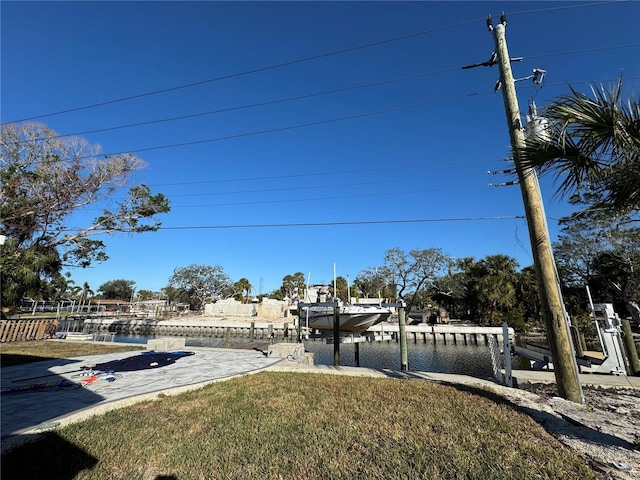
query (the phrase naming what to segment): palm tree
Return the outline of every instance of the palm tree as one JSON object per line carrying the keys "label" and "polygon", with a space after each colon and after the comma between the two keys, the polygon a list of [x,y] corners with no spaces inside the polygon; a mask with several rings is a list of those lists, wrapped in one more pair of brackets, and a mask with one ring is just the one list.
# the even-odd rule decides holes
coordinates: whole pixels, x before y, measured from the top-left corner
{"label": "palm tree", "polygon": [[243,303],[249,303],[249,296],[251,291],[253,287],[248,279],[244,277],[237,281],[235,285],[235,289],[238,290],[242,298]]}
{"label": "palm tree", "polygon": [[640,104],[637,98],[622,99],[622,82],[620,81],[610,89],[591,87],[593,99],[571,87],[571,94],[563,95],[544,109],[544,116],[549,122],[548,137],[527,138],[527,147],[519,153],[525,165],[539,167],[541,172],[554,172],[557,179],[562,179],[557,192],[563,196],[585,188],[601,195],[603,200],[597,207],[618,211],[640,211]]}
{"label": "palm tree", "polygon": [[154,297],[154,292],[151,291],[146,289],[142,289],[138,291],[137,298],[140,301],[148,301],[153,299]]}
{"label": "palm tree", "polygon": [[498,254],[486,256],[473,267],[473,292],[482,316],[492,324],[498,323],[503,320],[504,315],[516,304],[516,269],[518,265],[516,260],[506,255]]}
{"label": "palm tree", "polygon": [[94,293],[91,289],[87,281],[86,283],[86,280],[83,284],[80,295],[80,305],[83,306],[88,301],[89,297],[94,295]]}

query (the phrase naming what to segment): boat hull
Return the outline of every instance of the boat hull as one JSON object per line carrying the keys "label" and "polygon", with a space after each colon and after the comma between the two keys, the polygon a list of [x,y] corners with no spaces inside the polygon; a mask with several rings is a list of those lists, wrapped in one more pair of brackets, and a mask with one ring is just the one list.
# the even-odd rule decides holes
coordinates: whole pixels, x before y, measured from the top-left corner
{"label": "boat hull", "polygon": [[[340,307],[339,326],[339,330],[343,332],[356,333],[360,333],[365,331],[372,326],[388,319],[392,311],[384,307],[370,306],[363,307],[353,306]],[[300,319],[303,325],[308,321],[309,328],[320,330],[328,330],[333,331],[334,327],[334,318],[333,307],[313,306],[304,308],[301,312]]]}

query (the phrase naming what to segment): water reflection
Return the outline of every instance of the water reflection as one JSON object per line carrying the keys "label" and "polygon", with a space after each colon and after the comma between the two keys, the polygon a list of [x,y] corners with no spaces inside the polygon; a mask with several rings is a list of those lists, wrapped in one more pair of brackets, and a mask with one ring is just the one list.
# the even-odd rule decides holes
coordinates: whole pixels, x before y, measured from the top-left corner
{"label": "water reflection", "polygon": [[[481,378],[491,377],[492,373],[491,357],[488,347],[484,345],[457,345],[438,343],[409,343],[407,347],[407,355],[408,367],[410,371],[425,371],[443,373],[463,374]],[[360,366],[368,368],[400,370],[401,366],[399,343],[393,342],[383,342],[361,343],[360,348]],[[317,341],[305,342],[305,349],[315,354],[315,364],[333,365],[333,345]],[[355,346],[351,344],[342,344],[340,350],[340,363],[344,366],[355,366]]]}
{"label": "water reflection", "polygon": [[[492,374],[491,356],[488,347],[483,344],[473,345],[434,343],[408,342],[407,351],[408,367],[410,371],[422,371],[468,375],[480,378],[490,378]],[[392,341],[388,342],[365,342],[360,344],[360,367],[379,369],[401,370],[401,363],[399,343]],[[322,340],[310,340],[304,342],[305,350],[314,353],[314,363],[320,365],[333,365],[333,344],[327,344]],[[225,348],[225,337],[187,337],[186,345],[197,347]],[[342,344],[340,350],[340,362],[342,366],[355,366],[355,346],[351,344]],[[117,335],[115,341],[122,342],[143,344],[155,336]],[[229,346],[234,347],[248,342],[248,338],[241,336],[231,336]]]}

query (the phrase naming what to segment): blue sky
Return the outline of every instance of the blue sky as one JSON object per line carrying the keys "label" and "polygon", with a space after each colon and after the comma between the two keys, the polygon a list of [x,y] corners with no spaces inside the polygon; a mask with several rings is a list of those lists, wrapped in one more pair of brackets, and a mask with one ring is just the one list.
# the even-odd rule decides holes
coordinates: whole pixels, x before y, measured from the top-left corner
{"label": "blue sky", "polygon": [[[494,43],[486,27],[486,15],[507,12],[507,37],[510,55],[525,58],[512,66],[516,78],[528,77],[536,67],[547,71],[544,88],[536,88],[529,79],[517,83],[521,112],[533,98],[539,107],[567,91],[569,84],[586,91],[588,82],[611,82],[623,75],[626,90],[637,92],[640,79],[640,2],[629,2],[447,2],[1,2],[1,121],[8,122],[35,117],[62,135],[185,116],[190,118],[82,134],[106,153],[134,151],[148,166],[133,177],[133,183],[144,183],[171,199],[172,212],[162,217],[164,229],[151,234],[105,236],[109,261],[70,272],[77,285],[87,281],[94,290],[107,281],[121,278],[135,281],[137,289],[160,290],[176,268],[192,264],[221,265],[234,281],[247,276],[258,295],[278,288],[284,275],[301,271],[314,283],[331,281],[335,262],[338,275],[354,279],[361,270],[382,264],[385,251],[394,247],[408,250],[438,247],[451,256],[480,258],[497,253],[513,256],[523,268],[533,263],[525,220],[519,187],[489,187],[510,177],[487,175],[487,171],[508,168],[509,140],[501,92],[493,93],[498,67],[463,70],[459,67],[489,59]],[[552,239],[557,235],[557,219],[572,211],[562,199],[554,197],[553,178],[543,178],[541,184]],[[74,222],[97,215],[97,210],[76,215]],[[105,102],[105,106],[47,115]],[[140,95],[168,89],[164,94]]]}

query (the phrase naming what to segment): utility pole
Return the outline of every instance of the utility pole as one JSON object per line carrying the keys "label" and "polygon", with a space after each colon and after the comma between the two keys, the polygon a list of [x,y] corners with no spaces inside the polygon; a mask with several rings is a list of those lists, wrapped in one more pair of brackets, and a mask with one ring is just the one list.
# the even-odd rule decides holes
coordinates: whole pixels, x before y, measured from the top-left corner
{"label": "utility pole", "polygon": [[523,166],[520,152],[525,146],[525,140],[516,93],[515,82],[511,69],[511,60],[508,52],[505,32],[506,18],[503,13],[500,24],[494,27],[489,16],[487,25],[494,38],[495,44],[496,63],[500,71],[500,79],[514,161],[523,199],[534,261],[534,266],[538,283],[542,314],[547,332],[547,337],[551,353],[558,392],[561,397],[577,403],[583,403],[583,399],[576,362],[574,357],[566,318],[565,318],[560,287],[556,279],[555,266],[542,201],[538,187],[536,173],[533,168]]}

